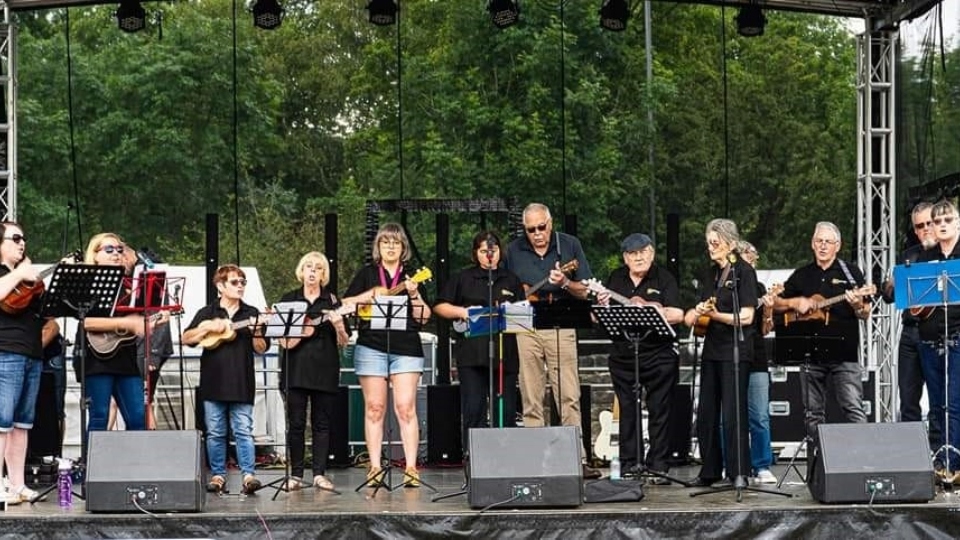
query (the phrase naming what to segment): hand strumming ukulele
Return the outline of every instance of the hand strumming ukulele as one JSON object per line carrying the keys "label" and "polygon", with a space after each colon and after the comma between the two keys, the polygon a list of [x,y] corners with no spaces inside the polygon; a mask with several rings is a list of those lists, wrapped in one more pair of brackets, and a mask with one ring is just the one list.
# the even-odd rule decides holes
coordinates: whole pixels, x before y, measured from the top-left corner
{"label": "hand strumming ukulele", "polygon": [[[545,300],[552,300],[552,298],[541,298],[536,294],[541,288],[549,283],[549,275],[532,285],[524,284],[525,294],[528,300],[532,301]],[[578,260],[574,259],[562,264],[559,269],[562,273],[566,274],[577,271],[579,265]]]}
{"label": "hand strumming ukulele", "polygon": [[[235,322],[229,321],[225,319],[213,319],[204,321],[198,324],[197,328],[205,329],[218,328],[214,331],[208,331],[197,345],[206,349],[215,349],[223,343],[230,341],[236,338],[237,330],[247,327],[251,327],[264,324],[269,320],[269,314],[263,314],[258,317],[251,317],[247,319]],[[229,323],[225,331],[221,325],[224,320]]]}
{"label": "hand strumming ukulele", "polygon": [[[709,315],[709,312],[698,316],[694,326],[693,332],[696,337],[701,337],[705,336],[708,327],[712,319]],[[703,302],[705,308],[709,311],[715,310],[716,299],[715,297],[711,297]]]}
{"label": "hand strumming ukulele", "polygon": [[[43,281],[45,278],[53,274],[57,267],[62,263],[52,265],[40,272],[38,280],[29,282],[25,281],[20,282],[0,303],[0,309],[9,314],[14,315],[21,312],[28,307],[32,300],[45,292],[45,285]],[[73,262],[78,262],[82,261],[82,255],[79,250],[67,256]]]}
{"label": "hand strumming ukulele", "polygon": [[[372,317],[373,313],[373,305],[376,301],[376,298],[382,296],[394,296],[406,290],[405,283],[401,283],[394,287],[389,289],[385,287],[379,286],[372,289],[374,299],[371,303],[357,305],[356,312],[361,319],[369,321]],[[421,283],[432,279],[432,273],[430,269],[423,267],[417,271],[414,275],[408,278],[415,283]]]}
{"label": "hand strumming ukulele", "polygon": [[[785,326],[798,321],[823,321],[823,325],[828,325],[830,316],[828,307],[846,300],[846,293],[827,298],[817,294],[808,298],[814,302],[814,306],[811,310],[804,314],[794,311],[787,311],[782,314],[782,321]],[[852,291],[853,295],[857,297],[872,296],[876,294],[876,288],[874,284],[869,284]]]}

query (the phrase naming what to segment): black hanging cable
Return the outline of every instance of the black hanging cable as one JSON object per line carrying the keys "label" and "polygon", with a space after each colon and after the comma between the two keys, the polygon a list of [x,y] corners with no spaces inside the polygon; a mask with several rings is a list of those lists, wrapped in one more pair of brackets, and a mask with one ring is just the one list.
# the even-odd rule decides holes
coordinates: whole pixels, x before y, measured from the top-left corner
{"label": "black hanging cable", "polygon": [[[78,236],[78,246],[83,247],[83,239],[79,191],[79,185],[76,166],[77,160],[73,101],[72,52],[70,13],[70,8],[65,9],[67,78],[68,120],[70,148],[70,162],[73,187],[73,207],[75,211],[76,224]],[[64,249],[66,246],[66,236],[64,236]],[[65,248],[61,254],[66,253]]]}
{"label": "black hanging cable", "polygon": [[232,60],[233,64],[232,75],[233,108],[232,131],[233,140],[232,144],[234,172],[233,194],[234,198],[234,228],[236,255],[236,265],[240,266],[241,262],[240,251],[240,222],[239,213],[240,209],[239,200],[240,195],[239,184],[238,132],[238,82],[237,73],[238,57],[237,52],[238,48],[237,31],[237,0],[232,2],[232,21],[233,39]]}
{"label": "black hanging cable", "polygon": [[723,179],[724,187],[724,217],[730,217],[730,207],[729,152],[728,99],[727,41],[726,40],[726,24],[725,5],[721,5],[721,41],[722,63],[722,81],[723,121],[724,175]]}

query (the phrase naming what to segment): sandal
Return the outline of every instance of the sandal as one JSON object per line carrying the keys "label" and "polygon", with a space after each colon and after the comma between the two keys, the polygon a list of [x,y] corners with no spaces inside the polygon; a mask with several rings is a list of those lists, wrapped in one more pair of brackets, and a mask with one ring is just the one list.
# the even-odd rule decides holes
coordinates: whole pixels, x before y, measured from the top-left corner
{"label": "sandal", "polygon": [[301,490],[304,484],[301,478],[291,476],[286,481],[284,489],[289,492]]}
{"label": "sandal", "polygon": [[323,475],[314,475],[312,484],[316,488],[333,491],[335,488],[334,484],[327,478]]}
{"label": "sandal", "polygon": [[421,484],[418,470],[414,467],[410,467],[405,470],[404,475],[404,487],[414,488],[418,488]]}
{"label": "sandal", "polygon": [[226,482],[224,477],[219,475],[213,475],[206,486],[206,491],[213,493],[220,493],[224,492]]}
{"label": "sandal", "polygon": [[376,488],[383,486],[383,478],[384,474],[383,470],[379,467],[375,468],[370,468],[367,473],[366,478],[366,482],[367,487]]}
{"label": "sandal", "polygon": [[262,487],[262,483],[260,481],[255,475],[251,474],[245,474],[243,480],[243,486],[242,491],[245,495],[249,495],[254,493]]}

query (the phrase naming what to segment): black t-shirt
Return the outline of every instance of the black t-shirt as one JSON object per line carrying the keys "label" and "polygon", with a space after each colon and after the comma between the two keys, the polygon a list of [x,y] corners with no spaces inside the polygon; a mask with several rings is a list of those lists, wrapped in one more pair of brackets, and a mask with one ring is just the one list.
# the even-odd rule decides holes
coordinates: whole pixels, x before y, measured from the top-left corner
{"label": "black t-shirt", "polygon": [[[202,352],[200,360],[200,393],[203,400],[253,404],[256,390],[254,355],[252,328],[245,326],[236,330],[236,337],[212,349],[206,349]],[[219,301],[200,309],[186,330],[196,328],[202,321],[216,319],[230,319],[234,322],[245,321],[260,314],[256,308],[241,301],[238,309],[231,319],[227,311],[219,305]]]}
{"label": "black t-shirt", "polygon": [[[419,357],[424,357],[421,339],[418,333],[422,326],[414,317],[418,305],[411,305],[408,299],[407,306],[407,326],[405,330],[371,330],[371,321],[359,319],[357,345],[365,346],[378,351],[396,355]],[[343,295],[347,297],[359,295],[375,287],[383,286],[389,289],[394,285],[394,277],[384,269],[385,283],[380,282],[380,265],[367,265],[360,269]],[[422,286],[417,288],[423,304],[429,305]],[[377,313],[377,306],[374,306],[373,318],[383,316]],[[402,275],[396,280],[396,284],[401,283],[403,279]],[[402,274],[405,268],[401,267],[398,272]]]}
{"label": "black t-shirt", "polygon": [[[736,290],[740,307],[756,307],[758,303],[756,273],[753,267],[739,258],[735,263],[731,264],[729,272],[725,272],[717,265],[711,265],[701,280],[700,301],[715,297],[715,310],[722,313],[734,313],[734,290]],[[735,333],[734,326],[711,320],[705,333],[702,357],[703,361],[733,361]],[[754,326],[743,326],[743,343],[748,344],[738,346],[739,362],[751,362],[753,355],[753,344]]]}
{"label": "black t-shirt", "polygon": [[[796,321],[786,326],[777,326],[779,352],[780,344],[790,345],[796,358],[784,358],[798,363],[803,360],[804,352],[809,352],[812,363],[831,364],[846,362],[857,362],[859,357],[859,320],[849,302],[843,300],[828,307],[829,320],[827,324],[820,320]],[[822,269],[815,261],[795,270],[784,284],[782,298],[809,297],[817,295],[827,299],[842,295],[848,290],[856,289],[864,284],[863,272],[854,265],[846,263],[850,278],[844,270],[838,258],[826,269]]]}
{"label": "black t-shirt", "polygon": [[[313,335],[301,339],[298,345],[292,349],[283,351],[284,360],[281,364],[280,384],[282,388],[293,388],[329,392],[337,392],[339,384],[340,356],[336,338],[336,331],[332,324],[326,322],[314,327]],[[315,301],[311,302],[306,299],[302,287],[283,294],[280,302],[307,302],[306,316],[313,321],[321,320],[325,311],[336,310],[342,303],[330,290],[323,288]]]}
{"label": "black t-shirt", "polygon": [[[639,297],[647,301],[656,302],[665,307],[679,307],[679,289],[675,278],[669,271],[654,264],[640,282],[635,285],[626,266],[622,266],[612,271],[605,285],[608,289],[628,298]],[[642,340],[638,345],[638,350],[641,361],[645,359],[653,359],[675,361],[678,357],[678,351],[676,347],[676,339],[665,339],[654,337]],[[634,348],[631,342],[611,336],[614,341],[609,361],[633,363],[634,358]]]}
{"label": "black t-shirt", "polygon": [[[0,309],[0,351],[19,354],[38,360],[42,359],[43,355],[42,339],[41,335],[44,322],[39,316],[42,303],[40,294],[32,298],[27,307],[18,313],[12,315]],[[13,270],[0,263],[0,277],[8,274]]]}
{"label": "black t-shirt", "polygon": [[[447,303],[462,307],[487,306],[489,301],[488,274],[485,269],[475,266],[463,270],[453,279],[447,282],[437,299],[437,303]],[[489,335],[466,338],[463,334],[456,334],[456,342],[454,348],[454,356],[458,366],[488,367],[489,363]],[[525,297],[522,284],[517,276],[508,270],[497,268],[492,273],[493,281],[492,294],[494,304],[522,301]],[[503,352],[504,372],[516,374],[519,370],[519,360],[515,334],[503,332]],[[496,351],[500,347],[495,344],[495,360],[500,361]]]}
{"label": "black t-shirt", "polygon": [[[537,254],[526,237],[519,238],[511,242],[507,247],[502,266],[517,275],[523,284],[531,286],[548,278],[551,271],[558,261],[562,266],[575,259],[578,265],[577,269],[570,274],[572,280],[580,281],[593,277],[580,241],[574,236],[554,231],[550,238],[550,243],[544,257]],[[571,297],[566,290],[547,282],[536,292],[541,298],[549,296],[555,299],[563,299]]]}
{"label": "black t-shirt", "polygon": [[[925,341],[942,341],[944,334],[944,319],[946,314],[947,336],[953,336],[960,332],[960,305],[949,304],[945,314],[943,306],[936,306],[929,316],[919,322],[919,328],[920,338]],[[950,254],[945,257],[938,245],[922,252],[917,258],[917,262],[929,262],[960,258],[960,243],[959,241]]]}

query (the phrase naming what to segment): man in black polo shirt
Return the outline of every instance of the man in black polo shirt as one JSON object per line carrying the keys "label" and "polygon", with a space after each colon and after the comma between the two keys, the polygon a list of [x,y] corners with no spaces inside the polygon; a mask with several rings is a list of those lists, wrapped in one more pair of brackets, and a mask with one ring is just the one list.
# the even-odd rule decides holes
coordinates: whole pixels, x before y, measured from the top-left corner
{"label": "man in black polo shirt", "polygon": [[[864,284],[863,273],[859,268],[838,258],[841,242],[841,232],[832,222],[818,222],[810,243],[815,257],[813,262],[794,271],[785,283],[781,297],[776,299],[775,312],[779,313],[777,331],[780,336],[791,336],[796,348],[810,354],[806,360],[805,375],[801,377],[801,391],[804,404],[806,432],[817,448],[818,444],[817,426],[825,421],[826,392],[828,380],[832,380],[832,387],[837,401],[847,422],[866,422],[866,417],[862,404],[862,372],[859,360],[859,321],[870,316],[868,288],[858,291]],[[839,297],[844,300],[822,309],[818,309],[817,301]]]}
{"label": "man in black polo shirt", "polygon": [[[678,380],[679,358],[676,340],[653,337],[640,340],[635,358],[633,342],[629,341],[614,341],[609,358],[609,368],[615,393],[621,404],[619,426],[619,458],[624,471],[635,474],[647,469],[664,474],[668,471],[669,444],[670,398]],[[611,273],[606,284],[608,290],[620,296],[619,303],[626,301],[631,305],[656,305],[669,324],[681,324],[684,313],[679,306],[679,289],[675,278],[665,269],[655,264],[655,250],[649,235],[634,233],[626,237],[620,245],[624,264]],[[645,458],[636,404],[641,398],[638,385],[642,385],[648,411],[649,449]],[[666,478],[655,476],[649,481],[658,484],[670,483]],[[600,303],[606,303],[611,295],[599,294]]]}
{"label": "man in black polo shirt", "polygon": [[[585,299],[588,291],[581,281],[593,276],[579,240],[571,235],[554,231],[549,208],[539,203],[531,203],[523,211],[524,237],[516,239],[508,245],[503,267],[512,272],[528,287],[547,279],[547,283],[537,291],[538,298],[557,301],[573,298]],[[581,426],[580,395],[576,331],[572,329],[540,330],[517,335],[520,364],[519,380],[523,407],[523,427],[541,427],[549,423],[544,419],[543,400],[547,380],[552,385],[554,398],[564,426]],[[578,265],[569,278],[559,268],[575,260]],[[584,465],[584,478],[599,478],[599,472]],[[586,456],[586,449],[582,448],[582,456]]]}

